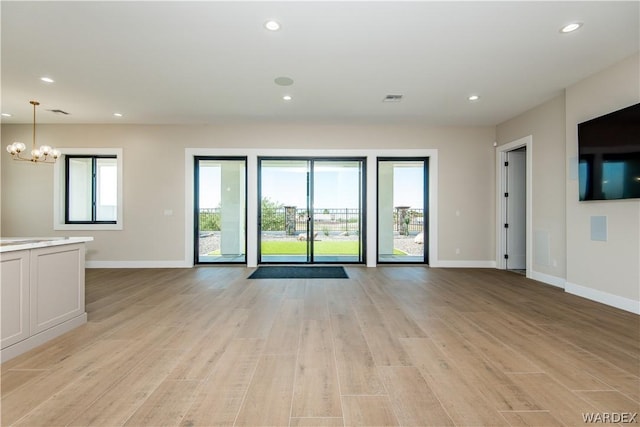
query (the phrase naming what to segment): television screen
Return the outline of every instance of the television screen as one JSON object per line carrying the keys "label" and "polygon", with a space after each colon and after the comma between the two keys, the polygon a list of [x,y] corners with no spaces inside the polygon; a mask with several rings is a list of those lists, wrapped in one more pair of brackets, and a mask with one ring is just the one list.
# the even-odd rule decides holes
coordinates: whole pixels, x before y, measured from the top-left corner
{"label": "television screen", "polygon": [[591,120],[578,124],[579,162],[579,197],[580,201],[591,200],[612,200],[617,199],[640,198],[640,103]]}

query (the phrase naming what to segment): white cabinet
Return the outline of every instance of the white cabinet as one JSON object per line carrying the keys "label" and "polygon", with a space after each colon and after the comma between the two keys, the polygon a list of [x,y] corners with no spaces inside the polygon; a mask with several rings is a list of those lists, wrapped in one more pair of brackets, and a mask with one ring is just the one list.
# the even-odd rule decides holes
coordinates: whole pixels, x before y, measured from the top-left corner
{"label": "white cabinet", "polygon": [[30,261],[29,250],[2,253],[0,269],[1,278],[0,285],[1,289],[0,296],[0,348],[4,348],[25,339],[30,335],[29,300],[29,285]]}
{"label": "white cabinet", "polygon": [[0,361],[5,361],[37,346],[86,322],[87,318],[85,310],[85,241],[55,241],[54,245],[46,241],[38,240],[32,249],[11,250],[18,244],[8,243],[0,254],[1,267],[0,298]]}
{"label": "white cabinet", "polygon": [[85,304],[84,297],[84,244],[79,244],[35,249],[31,250],[30,271],[31,294],[30,299],[30,324],[31,334],[36,334],[84,313]]}

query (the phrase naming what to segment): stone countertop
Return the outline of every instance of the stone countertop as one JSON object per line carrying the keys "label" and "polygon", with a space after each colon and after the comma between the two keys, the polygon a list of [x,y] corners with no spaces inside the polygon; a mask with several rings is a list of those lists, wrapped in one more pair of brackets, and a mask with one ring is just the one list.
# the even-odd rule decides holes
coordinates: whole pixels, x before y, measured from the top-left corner
{"label": "stone countertop", "polygon": [[93,237],[88,237],[85,236],[81,237],[0,237],[0,253],[5,252],[34,249],[38,248],[64,245],[81,243],[93,241]]}

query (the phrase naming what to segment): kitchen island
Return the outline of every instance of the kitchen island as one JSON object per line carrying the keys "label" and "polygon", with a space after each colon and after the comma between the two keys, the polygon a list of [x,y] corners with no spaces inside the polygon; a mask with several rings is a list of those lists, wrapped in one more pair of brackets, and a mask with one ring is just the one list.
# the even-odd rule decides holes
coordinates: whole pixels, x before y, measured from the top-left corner
{"label": "kitchen island", "polygon": [[85,308],[85,243],[94,239],[90,237],[59,237],[57,238],[0,238],[0,272],[1,276],[0,319],[0,363],[8,360],[85,323],[87,319]]}

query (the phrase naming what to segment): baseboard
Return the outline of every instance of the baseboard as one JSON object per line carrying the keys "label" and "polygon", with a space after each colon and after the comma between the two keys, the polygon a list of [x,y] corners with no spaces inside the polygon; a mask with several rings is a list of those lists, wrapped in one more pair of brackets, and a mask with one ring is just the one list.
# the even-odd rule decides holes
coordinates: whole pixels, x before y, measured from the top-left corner
{"label": "baseboard", "polygon": [[91,261],[89,260],[85,262],[85,268],[190,268],[194,266],[183,260],[173,261]]}
{"label": "baseboard", "polygon": [[28,351],[80,326],[87,322],[87,313],[82,313],[82,314],[30,337],[25,339],[5,348],[0,351],[0,363],[4,363],[4,362]]}
{"label": "baseboard", "polygon": [[611,306],[616,308],[640,315],[640,301],[638,301],[601,291],[568,282],[565,283],[565,291],[574,295]]}
{"label": "baseboard", "polygon": [[550,275],[534,271],[529,271],[529,278],[550,285],[564,289],[566,284],[566,280],[565,279]]}
{"label": "baseboard", "polygon": [[496,268],[496,262],[492,260],[487,261],[471,260],[440,260],[429,263],[430,267],[443,268]]}

